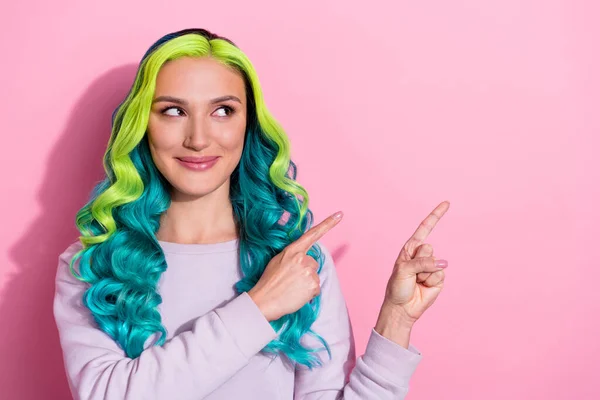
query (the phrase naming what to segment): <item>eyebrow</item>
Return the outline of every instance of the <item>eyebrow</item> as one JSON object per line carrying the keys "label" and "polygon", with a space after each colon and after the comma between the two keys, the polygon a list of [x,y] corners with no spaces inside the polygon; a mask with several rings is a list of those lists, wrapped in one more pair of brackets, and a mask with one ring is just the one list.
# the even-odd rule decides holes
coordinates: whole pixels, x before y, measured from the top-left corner
{"label": "eyebrow", "polygon": [[[152,101],[152,104],[159,102],[171,102],[187,106],[188,102],[182,99],[176,97],[170,96],[159,96]],[[232,95],[227,95],[211,99],[208,104],[214,104],[230,100],[236,101],[241,104],[241,100],[237,97]]]}

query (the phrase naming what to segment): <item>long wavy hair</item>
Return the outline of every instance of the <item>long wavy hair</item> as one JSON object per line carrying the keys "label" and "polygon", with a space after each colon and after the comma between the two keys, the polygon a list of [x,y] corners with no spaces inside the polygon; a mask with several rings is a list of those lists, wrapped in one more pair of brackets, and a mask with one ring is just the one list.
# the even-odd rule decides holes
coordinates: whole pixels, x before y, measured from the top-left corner
{"label": "long wavy hair", "polygon": [[[77,212],[76,221],[83,247],[71,260],[70,270],[76,278],[89,284],[83,296],[83,303],[91,312],[99,327],[117,342],[129,358],[140,356],[150,336],[156,336],[153,345],[164,345],[167,334],[157,307],[163,301],[156,287],[160,277],[167,267],[164,254],[155,235],[161,214],[170,207],[170,185],[157,169],[150,154],[146,130],[158,72],[165,62],[182,57],[211,57],[238,71],[244,79],[247,98],[247,121],[244,147],[240,161],[230,177],[230,196],[239,237],[239,253],[242,279],[234,285],[238,294],[249,290],[257,283],[269,261],[312,226],[313,216],[308,206],[309,197],[305,189],[296,182],[296,166],[290,158],[290,143],[283,129],[266,108],[256,72],[247,56],[230,40],[203,29],[186,29],[165,35],[151,46],[141,60],[132,87],[124,100],[113,113],[111,134],[103,160],[106,177],[93,188],[89,201]],[[314,335],[332,357],[327,342],[310,328],[320,311],[320,294],[293,313],[270,323],[279,336],[263,348],[263,352],[286,355],[291,361],[312,368],[323,363],[313,353],[324,348],[313,349],[302,345],[300,339],[304,334]],[[316,243],[307,253],[319,263],[318,273],[323,267],[324,255]],[[79,272],[75,272],[75,263],[79,259]]]}

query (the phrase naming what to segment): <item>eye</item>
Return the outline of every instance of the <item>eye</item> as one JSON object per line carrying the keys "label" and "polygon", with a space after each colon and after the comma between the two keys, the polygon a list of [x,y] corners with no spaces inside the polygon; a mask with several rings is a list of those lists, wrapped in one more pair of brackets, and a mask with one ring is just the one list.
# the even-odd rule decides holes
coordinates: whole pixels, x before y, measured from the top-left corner
{"label": "eye", "polygon": [[221,117],[226,117],[234,113],[235,110],[231,107],[227,106],[222,106],[217,109],[216,112],[219,112],[218,116]]}
{"label": "eye", "polygon": [[[161,112],[163,114],[169,116],[179,116],[177,113],[177,111],[184,111],[179,107],[173,106],[169,106],[167,107],[162,109]],[[168,114],[165,112],[172,109],[175,110],[177,110],[175,114]]]}

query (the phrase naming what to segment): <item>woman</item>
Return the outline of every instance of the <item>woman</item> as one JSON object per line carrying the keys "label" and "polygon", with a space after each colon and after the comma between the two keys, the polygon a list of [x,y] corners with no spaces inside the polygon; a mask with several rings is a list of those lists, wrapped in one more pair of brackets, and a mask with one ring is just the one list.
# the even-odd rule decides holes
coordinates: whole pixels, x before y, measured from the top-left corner
{"label": "woman", "polygon": [[247,57],[230,41],[202,29],[188,29],[163,36],[144,55],[130,93],[113,115],[113,127],[104,160],[106,175],[75,219],[82,236],[59,256],[54,311],[72,396],[85,399],[372,399],[403,398],[421,355],[409,342],[411,327],[442,290],[446,261],[434,259],[431,246],[422,242],[449,206],[446,201],[439,205],[402,249],[386,291],[385,300],[364,355],[355,360],[353,332],[330,252],[317,241],[342,219],[339,212],[313,227],[307,192],[295,181],[296,175],[286,135],[265,107],[256,73]]}

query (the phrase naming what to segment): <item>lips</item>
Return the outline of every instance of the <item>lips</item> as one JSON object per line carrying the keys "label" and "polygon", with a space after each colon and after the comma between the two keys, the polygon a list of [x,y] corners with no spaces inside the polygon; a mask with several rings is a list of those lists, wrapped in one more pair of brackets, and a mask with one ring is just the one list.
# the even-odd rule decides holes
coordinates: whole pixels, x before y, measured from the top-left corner
{"label": "lips", "polygon": [[215,160],[220,157],[218,156],[205,156],[201,157],[178,157],[179,160],[190,163],[203,163],[210,162]]}
{"label": "lips", "polygon": [[209,170],[217,163],[220,157],[218,156],[204,156],[202,157],[184,157],[176,158],[177,162],[185,168],[192,171],[201,172]]}

